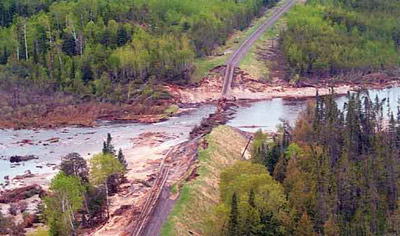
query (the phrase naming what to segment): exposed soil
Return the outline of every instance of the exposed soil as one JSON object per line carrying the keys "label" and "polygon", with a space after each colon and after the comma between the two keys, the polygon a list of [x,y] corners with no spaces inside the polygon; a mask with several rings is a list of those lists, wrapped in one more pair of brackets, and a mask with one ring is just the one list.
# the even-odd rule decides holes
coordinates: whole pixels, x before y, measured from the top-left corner
{"label": "exposed soil", "polygon": [[[13,107],[0,107],[0,128],[24,129],[37,128],[52,128],[72,126],[94,126],[97,120],[118,121],[124,121],[148,123],[154,123],[165,119],[164,111],[170,106],[171,100],[150,101],[142,103],[124,104],[117,104],[102,102],[83,102],[76,100],[57,98],[61,101],[52,102],[49,98],[40,103],[31,103],[27,102]],[[9,100],[8,96],[0,94],[0,99]]]}
{"label": "exposed soil", "polygon": [[142,133],[139,137],[132,139],[133,142],[135,146],[142,147],[147,146],[151,147],[155,147],[167,141],[172,140],[178,137],[174,136],[168,136],[168,134],[163,132],[145,132],[147,133]]}
{"label": "exposed soil", "polygon": [[[22,229],[32,227],[32,223],[37,221],[36,211],[38,206],[41,202],[41,197],[45,196],[45,192],[40,185],[33,184],[28,186],[5,191],[1,191],[0,196],[0,211],[3,216],[12,219],[13,223],[20,226],[22,231]],[[27,218],[27,213],[29,215]]]}
{"label": "exposed soil", "polygon": [[128,183],[122,185],[120,192],[111,198],[111,206],[110,211],[112,216],[108,222],[99,228],[94,230],[90,235],[129,235],[130,229],[135,224],[137,219],[140,214],[140,207],[143,206],[153,185],[157,175],[161,161],[173,146],[175,151],[171,152],[170,156],[175,156],[177,161],[172,160],[174,167],[171,176],[178,176],[186,172],[187,168],[186,162],[191,162],[191,158],[187,158],[182,153],[182,148],[187,145],[182,144],[182,137],[169,136],[165,133],[157,133],[149,132],[143,134],[138,138],[132,140],[132,149],[124,150],[124,153],[128,162],[128,171],[127,175]]}
{"label": "exposed soil", "polygon": [[[252,78],[247,72],[236,66],[231,90],[228,97],[234,100],[266,100],[276,98],[298,98],[315,97],[317,90],[320,95],[325,95],[331,93],[332,86],[336,94],[345,94],[350,91],[365,88],[383,88],[393,86],[400,82],[399,73],[388,72],[364,73],[357,73],[357,72],[341,74],[334,77],[326,76],[311,76],[308,78],[301,78],[296,81],[289,82],[288,79],[293,76],[287,66],[286,60],[279,47],[279,40],[269,40],[266,46],[257,48],[257,59],[267,61],[266,65],[270,71],[268,80],[261,80]],[[190,87],[167,86],[166,88],[173,96],[176,100],[182,103],[200,103],[215,102],[220,100],[224,77],[226,70],[226,66],[218,66],[210,71],[209,75],[204,78],[198,83]]]}
{"label": "exposed soil", "polygon": [[[314,83],[312,79],[302,81],[295,84],[290,83],[275,77],[274,83],[261,81],[251,78],[249,74],[239,68],[236,68],[232,89],[229,94],[232,100],[266,100],[276,98],[300,98],[315,97],[317,90],[320,95],[325,95],[330,94],[333,87],[336,94],[345,94],[350,91],[357,90],[363,88],[384,88],[394,86],[400,82],[400,78],[394,76],[390,76],[384,73],[373,73],[365,75],[357,74],[353,74],[349,80],[344,76],[328,79],[319,80],[319,83]],[[216,67],[207,78],[206,77],[194,87],[187,88],[167,87],[170,93],[178,100],[183,103],[202,103],[215,102],[220,98],[221,94],[224,71],[224,67]],[[349,82],[340,82],[347,80]]]}

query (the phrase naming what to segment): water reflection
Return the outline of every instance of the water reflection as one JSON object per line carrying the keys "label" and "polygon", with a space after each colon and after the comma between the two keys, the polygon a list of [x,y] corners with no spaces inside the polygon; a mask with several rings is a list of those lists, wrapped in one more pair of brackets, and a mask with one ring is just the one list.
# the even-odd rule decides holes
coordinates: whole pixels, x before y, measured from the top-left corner
{"label": "water reflection", "polygon": [[[239,128],[244,131],[254,132],[260,129],[267,131],[275,131],[277,126],[281,124],[281,120],[287,120],[290,124],[294,124],[300,112],[305,109],[308,99],[294,100],[287,100],[279,98],[267,101],[261,101],[241,106],[238,108],[235,117],[228,122],[228,125]],[[369,95],[373,100],[377,95],[380,100],[386,98],[390,103],[390,107],[391,111],[397,112],[398,102],[400,94],[400,87],[392,88],[378,90],[369,90]],[[346,96],[341,96],[336,98],[339,108],[342,108],[347,100]],[[385,104],[384,109],[384,114],[387,114],[388,107]]]}

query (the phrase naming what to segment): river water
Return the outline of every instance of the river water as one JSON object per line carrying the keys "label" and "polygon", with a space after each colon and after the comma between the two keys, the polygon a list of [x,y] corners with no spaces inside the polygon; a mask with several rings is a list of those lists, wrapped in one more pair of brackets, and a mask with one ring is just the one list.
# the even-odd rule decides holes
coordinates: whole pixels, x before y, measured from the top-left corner
{"label": "river water", "polygon": [[[113,143],[115,147],[125,149],[132,145],[131,139],[136,137],[145,132],[164,132],[169,135],[178,137],[182,141],[189,138],[189,133],[195,125],[198,125],[202,119],[215,111],[215,107],[211,105],[204,105],[188,113],[157,124],[103,124],[99,126],[91,128],[80,128],[76,127],[47,130],[0,130],[0,183],[3,183],[5,176],[13,177],[22,174],[29,169],[33,174],[57,172],[52,164],[60,164],[61,157],[71,152],[76,152],[87,158],[96,153],[100,152],[107,133],[111,133],[113,137]],[[279,98],[267,101],[259,101],[238,107],[236,115],[226,124],[247,131],[253,132],[261,128],[266,131],[274,131],[283,118],[293,125],[298,115],[305,107],[307,103],[307,99],[297,100],[287,100]],[[391,110],[397,111],[397,101],[400,95],[400,87],[380,90],[369,90],[371,97],[389,98],[391,102]],[[14,165],[9,162],[9,157],[15,155],[35,155],[40,159],[23,162],[19,165]],[[346,97],[337,97],[338,107],[342,107],[346,100]],[[54,143],[50,142],[51,138],[56,138],[60,140]],[[23,143],[24,140],[29,140],[29,143]]]}
{"label": "river water", "polygon": [[[96,127],[86,128],[75,127],[45,130],[46,129],[32,130],[0,130],[0,183],[4,183],[4,177],[8,176],[11,178],[23,174],[28,170],[35,174],[49,173],[56,172],[53,165],[47,164],[59,164],[62,157],[71,152],[76,152],[87,158],[101,151],[108,132],[113,136],[113,143],[116,149],[125,149],[132,145],[131,138],[136,138],[141,134],[147,132],[164,132],[171,136],[178,137],[174,142],[182,141],[189,138],[189,134],[195,125],[200,124],[202,118],[214,113],[216,109],[213,105],[204,105],[178,117],[174,117],[164,122],[153,124],[140,124],[136,123],[118,124],[105,123]],[[39,159],[20,163],[20,165],[14,165],[9,162],[9,158],[14,155],[24,156],[27,155],[36,155]],[[58,143],[49,141],[55,138],[59,139]],[[29,140],[29,143],[23,143],[24,140]]]}
{"label": "river water", "polygon": [[[299,113],[306,108],[307,102],[310,99],[287,99],[277,98],[269,101],[262,101],[250,103],[239,108],[234,118],[230,120],[227,124],[245,131],[254,132],[260,129],[267,131],[275,131],[278,125],[282,124],[282,120],[286,120],[292,125],[294,125]],[[390,102],[390,109],[396,113],[400,96],[400,87],[392,88],[376,90],[369,90],[368,93],[373,100],[377,96],[381,99],[387,98]],[[339,108],[342,108],[346,101],[346,95],[335,98]],[[387,114],[388,107],[384,106],[384,114]],[[315,98],[309,98],[312,100]]]}

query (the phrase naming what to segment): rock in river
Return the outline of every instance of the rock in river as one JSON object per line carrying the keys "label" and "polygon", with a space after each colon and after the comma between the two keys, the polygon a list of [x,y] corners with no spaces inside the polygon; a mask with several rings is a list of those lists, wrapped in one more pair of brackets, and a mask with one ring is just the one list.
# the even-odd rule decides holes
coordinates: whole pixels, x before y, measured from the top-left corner
{"label": "rock in river", "polygon": [[11,163],[15,163],[27,161],[36,159],[40,159],[36,156],[32,155],[21,156],[15,155],[10,157],[10,161]]}

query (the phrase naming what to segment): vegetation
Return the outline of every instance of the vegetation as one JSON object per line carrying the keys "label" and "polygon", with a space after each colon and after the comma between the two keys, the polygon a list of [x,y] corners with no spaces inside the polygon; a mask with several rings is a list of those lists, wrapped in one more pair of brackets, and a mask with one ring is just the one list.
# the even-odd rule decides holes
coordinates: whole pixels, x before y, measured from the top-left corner
{"label": "vegetation", "polygon": [[226,169],[221,173],[219,186],[221,203],[217,206],[213,215],[209,221],[210,226],[206,235],[284,235],[285,231],[280,222],[285,220],[287,216],[285,211],[286,205],[286,198],[282,186],[270,176],[268,172],[263,165],[246,162],[238,162],[232,166]]}
{"label": "vegetation", "polygon": [[77,235],[77,226],[76,215],[79,209],[83,208],[83,202],[85,189],[78,177],[72,176],[67,176],[62,170],[57,176],[52,179],[50,187],[51,195],[45,199],[46,208],[45,213],[50,229],[50,235]]}
{"label": "vegetation", "polygon": [[48,230],[42,227],[39,227],[39,228],[35,230],[36,231],[28,234],[26,235],[30,236],[49,236],[49,234]]}
{"label": "vegetation", "polygon": [[233,129],[227,126],[217,126],[210,134],[205,137],[207,145],[202,145],[199,148],[199,165],[196,172],[199,176],[187,182],[174,184],[173,188],[175,192],[180,192],[179,198],[175,204],[173,209],[161,231],[161,235],[165,236],[172,235],[185,235],[189,231],[202,235],[207,230],[206,224],[207,218],[212,212],[213,205],[219,195],[218,184],[216,180],[222,169],[233,164],[233,163],[241,158],[241,153],[247,142],[246,138]]}
{"label": "vegetation", "polygon": [[61,161],[60,170],[64,173],[69,176],[75,176],[80,178],[83,183],[87,183],[89,181],[88,178],[89,170],[85,159],[77,153],[71,153],[63,157]]}
{"label": "vegetation", "polygon": [[111,177],[117,175],[117,176],[123,173],[124,169],[123,165],[113,155],[109,154],[97,154],[90,160],[91,168],[90,178],[92,183],[95,185],[104,185],[106,190],[107,206],[107,219],[109,216],[109,209],[108,211],[109,203],[109,198],[108,200],[109,192],[109,182]]}
{"label": "vegetation", "polygon": [[44,114],[58,107],[82,102],[77,99],[115,103],[125,102],[129,104],[160,105],[156,102],[170,98],[160,85],[164,82],[187,83],[194,70],[193,62],[195,58],[210,55],[213,49],[225,43],[229,35],[235,30],[242,30],[249,25],[252,19],[262,13],[263,7],[273,5],[276,0],[202,0],[198,1],[184,0],[124,0],[120,1],[102,0],[71,0],[65,1],[53,0],[49,1],[35,0],[28,1],[14,0],[6,0],[0,2],[0,90],[4,93],[0,97],[3,101],[0,114],[9,119],[14,116],[33,113]]}
{"label": "vegetation", "polygon": [[354,1],[340,0],[310,0],[307,4],[297,6],[288,14],[287,30],[283,32],[281,39],[281,47],[294,73],[302,76],[317,75],[335,75],[348,72],[357,71],[363,73],[374,71],[391,70],[400,65],[400,33],[399,23],[400,3],[396,0],[379,1],[373,0]]}
{"label": "vegetation", "polygon": [[[108,197],[117,192],[119,185],[123,179],[126,168],[123,163],[127,163],[121,150],[119,150],[118,156],[111,152],[114,148],[111,142],[113,138],[108,134],[105,144],[106,152],[95,155],[90,159],[90,172],[86,160],[76,153],[72,153],[62,158],[61,170],[57,176],[52,179],[48,195],[44,200],[44,219],[38,219],[44,221],[49,227],[49,235],[79,235],[81,229],[87,227],[93,227],[105,221],[109,216],[109,202]],[[35,234],[45,234],[47,231],[39,230]],[[103,216],[106,211],[106,217]]]}
{"label": "vegetation", "polygon": [[277,136],[269,137],[260,131],[255,134],[252,152],[252,162],[240,162],[222,171],[220,178],[220,200],[207,224],[209,228],[206,235],[397,235],[399,231],[399,200],[398,187],[400,179],[399,172],[400,166],[398,159],[400,152],[400,110],[394,115],[384,100],[371,100],[368,95],[356,94],[348,94],[348,101],[342,109],[338,108],[333,95],[323,98],[317,97],[315,104],[310,103],[297,122],[293,130],[285,124]]}

